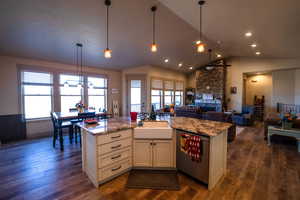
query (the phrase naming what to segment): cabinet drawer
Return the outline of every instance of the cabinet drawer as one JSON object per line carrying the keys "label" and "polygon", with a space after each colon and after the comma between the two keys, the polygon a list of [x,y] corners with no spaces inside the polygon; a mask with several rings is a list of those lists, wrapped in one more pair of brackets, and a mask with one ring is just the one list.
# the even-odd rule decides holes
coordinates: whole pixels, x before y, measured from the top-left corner
{"label": "cabinet drawer", "polygon": [[132,137],[132,129],[127,129],[129,130],[120,131],[113,133],[105,135],[98,136],[97,138],[97,142],[98,146],[100,144],[104,144],[119,140],[130,137]]}
{"label": "cabinet drawer", "polygon": [[126,159],[131,158],[131,147],[129,147],[122,150],[111,153],[110,153],[106,155],[101,156],[98,160],[98,164],[99,168],[102,168],[120,161]]}
{"label": "cabinet drawer", "polygon": [[126,147],[131,146],[132,140],[132,138],[126,138],[128,139],[121,140],[106,144],[100,145],[98,148],[98,154],[101,155],[112,152],[117,151],[121,149]]}
{"label": "cabinet drawer", "polygon": [[99,169],[99,181],[101,181],[105,179],[115,175],[122,171],[127,169],[131,167],[131,161],[129,159],[125,159],[125,160],[119,162],[109,167],[103,168],[104,169]]}

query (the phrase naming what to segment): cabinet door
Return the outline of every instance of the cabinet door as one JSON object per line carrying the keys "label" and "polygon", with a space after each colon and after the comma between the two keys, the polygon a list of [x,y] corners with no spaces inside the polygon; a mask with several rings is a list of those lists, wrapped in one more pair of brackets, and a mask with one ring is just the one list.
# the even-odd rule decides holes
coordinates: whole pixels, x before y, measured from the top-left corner
{"label": "cabinet door", "polygon": [[173,155],[174,151],[173,148],[173,144],[172,140],[154,140],[153,143],[153,167],[173,167]]}
{"label": "cabinet door", "polygon": [[152,140],[134,140],[134,151],[133,149],[134,154],[133,158],[134,166],[137,167],[152,167],[152,144],[151,146]]}

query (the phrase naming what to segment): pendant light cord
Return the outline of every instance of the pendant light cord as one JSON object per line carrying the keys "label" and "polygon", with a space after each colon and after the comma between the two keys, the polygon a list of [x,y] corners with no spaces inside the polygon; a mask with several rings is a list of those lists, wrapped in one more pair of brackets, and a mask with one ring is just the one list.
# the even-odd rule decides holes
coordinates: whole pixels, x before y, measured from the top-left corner
{"label": "pendant light cord", "polygon": [[202,43],[202,5],[200,5],[200,40]]}
{"label": "pendant light cord", "polygon": [[79,47],[77,44],[76,46],[76,67],[77,75],[80,76],[79,62],[79,57],[78,59],[79,55],[78,56],[79,53],[78,49]]}
{"label": "pendant light cord", "polygon": [[81,80],[83,86],[83,60],[82,62],[83,57],[82,48],[83,48],[81,45],[80,57],[82,58],[80,58],[81,72]]}
{"label": "pendant light cord", "polygon": [[109,25],[109,18],[108,20],[109,16],[109,5],[107,5],[106,14],[106,40],[107,38],[106,45],[108,50],[108,45],[109,41],[108,43],[109,37],[108,33]]}
{"label": "pendant light cord", "polygon": [[156,30],[155,29],[155,22],[156,24],[155,17],[155,10],[153,13],[153,44],[157,43],[156,42],[155,33]]}

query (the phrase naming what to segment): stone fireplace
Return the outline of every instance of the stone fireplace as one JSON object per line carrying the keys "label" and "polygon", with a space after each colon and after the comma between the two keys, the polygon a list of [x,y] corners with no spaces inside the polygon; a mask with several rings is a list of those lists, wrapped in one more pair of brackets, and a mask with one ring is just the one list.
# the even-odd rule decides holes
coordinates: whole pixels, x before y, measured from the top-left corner
{"label": "stone fireplace", "polygon": [[196,72],[196,96],[195,101],[196,105],[205,106],[215,106],[220,107],[219,111],[226,107],[225,102],[225,95],[226,71],[226,67],[215,67],[211,69],[204,68],[198,69]]}

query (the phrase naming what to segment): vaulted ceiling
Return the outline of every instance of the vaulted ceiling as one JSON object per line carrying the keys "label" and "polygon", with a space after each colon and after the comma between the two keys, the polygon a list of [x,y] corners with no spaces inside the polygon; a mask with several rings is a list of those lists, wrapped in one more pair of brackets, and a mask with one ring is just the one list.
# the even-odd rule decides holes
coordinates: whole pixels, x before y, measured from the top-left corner
{"label": "vaulted ceiling", "polygon": [[[156,65],[181,70],[186,70],[191,66],[197,66],[208,62],[207,54],[200,55],[196,53],[194,42],[198,39],[199,17],[199,8],[196,0],[112,0],[112,5],[110,11],[110,47],[112,51],[112,59],[106,59],[102,56],[105,45],[105,11],[104,0],[2,0],[0,6],[0,55],[10,55],[72,64],[75,60],[75,43],[79,42],[84,44],[84,65],[113,69],[120,69],[144,65]],[[214,49],[225,57],[236,56],[256,56],[249,46],[252,42],[258,43],[257,49],[263,53],[259,57],[273,57],[280,58],[299,57],[300,47],[300,39],[299,35],[300,19],[297,15],[300,8],[300,2],[296,0],[254,0],[250,1],[232,0],[208,0],[203,10],[203,29],[206,41],[209,47]],[[153,4],[158,4],[157,19],[157,34],[158,52],[153,53],[149,50],[152,39],[152,15],[150,8]],[[252,31],[254,35],[250,38],[244,37],[245,31]],[[164,58],[169,58],[169,63],[163,63]],[[184,62],[184,67],[178,68],[180,62]]]}

